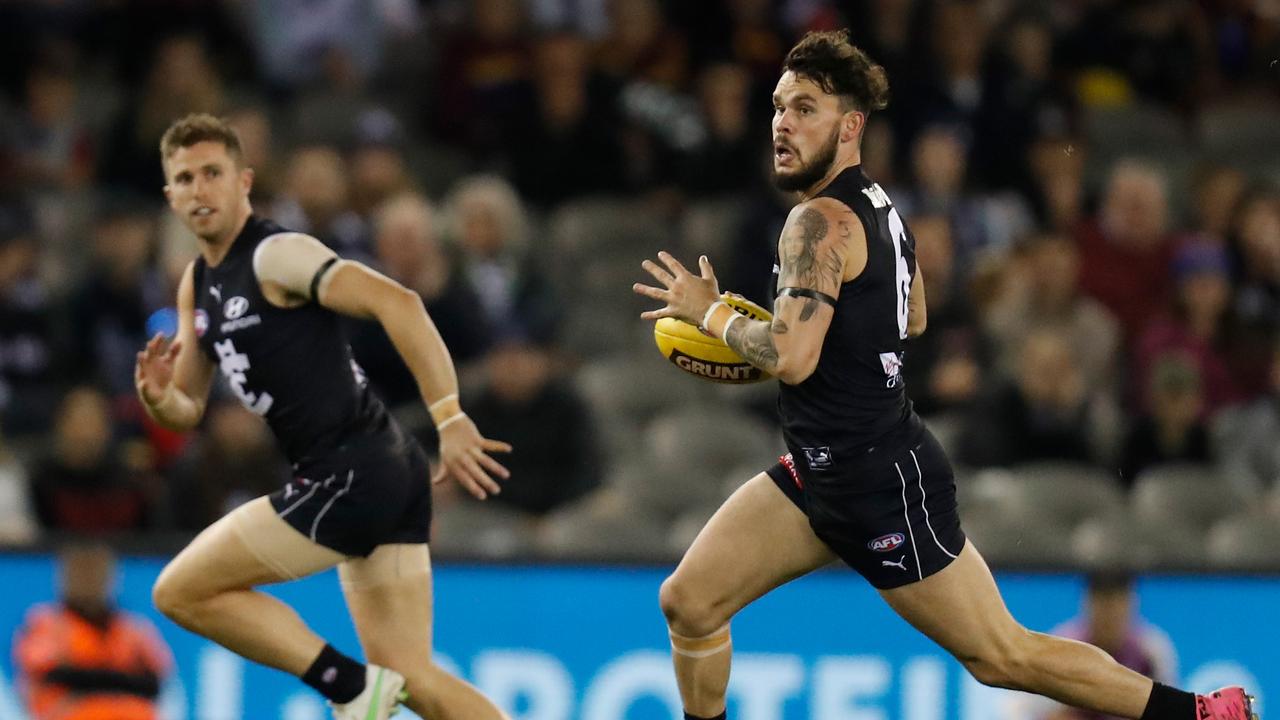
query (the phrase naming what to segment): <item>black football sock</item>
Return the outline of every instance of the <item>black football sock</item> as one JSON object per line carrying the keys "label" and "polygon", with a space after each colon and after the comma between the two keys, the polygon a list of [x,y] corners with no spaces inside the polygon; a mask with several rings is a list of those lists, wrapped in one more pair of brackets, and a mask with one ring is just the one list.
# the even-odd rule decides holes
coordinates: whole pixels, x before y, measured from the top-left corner
{"label": "black football sock", "polygon": [[358,696],[364,689],[366,682],[366,669],[364,665],[340,653],[330,645],[326,644],[316,659],[301,677],[302,681],[319,692],[329,700],[340,704],[349,702]]}
{"label": "black football sock", "polygon": [[1153,686],[1147,705],[1140,720],[1197,720],[1197,711],[1195,695],[1157,682]]}
{"label": "black football sock", "polygon": [[686,712],[684,714],[684,720],[727,720],[727,710],[713,717],[705,718],[699,717]]}

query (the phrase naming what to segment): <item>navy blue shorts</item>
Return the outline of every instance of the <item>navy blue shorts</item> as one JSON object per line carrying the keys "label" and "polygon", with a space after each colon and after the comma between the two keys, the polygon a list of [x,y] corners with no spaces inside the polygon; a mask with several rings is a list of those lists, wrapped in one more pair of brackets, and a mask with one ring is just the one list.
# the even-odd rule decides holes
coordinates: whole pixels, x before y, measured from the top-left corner
{"label": "navy blue shorts", "polygon": [[878,589],[888,589],[916,582],[945,568],[956,558],[966,542],[960,527],[953,471],[943,449],[927,428],[917,440],[898,449],[877,449],[844,459],[825,447],[819,458],[822,469],[812,468],[804,451],[788,453],[765,472],[805,515],[816,535],[840,557]]}
{"label": "navy blue shorts", "polygon": [[397,427],[393,426],[382,432],[356,434],[320,457],[306,460],[295,467],[293,480],[268,498],[279,516],[314,542],[347,555],[368,556],[379,544],[426,543],[429,537],[432,512],[429,463],[420,445]]}

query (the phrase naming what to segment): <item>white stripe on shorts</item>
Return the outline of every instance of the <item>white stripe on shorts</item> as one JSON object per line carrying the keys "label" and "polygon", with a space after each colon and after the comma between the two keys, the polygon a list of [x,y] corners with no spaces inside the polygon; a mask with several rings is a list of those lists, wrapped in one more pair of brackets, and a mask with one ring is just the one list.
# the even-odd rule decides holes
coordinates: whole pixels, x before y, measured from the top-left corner
{"label": "white stripe on shorts", "polygon": [[354,470],[350,470],[344,488],[336,492],[325,504],[314,520],[309,535],[311,540],[318,542],[317,537],[318,526],[323,516],[331,507],[338,498],[350,490],[354,476]]}
{"label": "white stripe on shorts", "polygon": [[922,474],[916,453],[912,449],[910,452],[916,467],[918,476],[918,482],[922,495],[921,504],[925,514],[926,523],[936,544],[945,554],[953,559],[958,557],[946,549],[939,541],[934,530],[931,525],[927,508],[925,504],[925,492],[922,483]]}
{"label": "white stripe on shorts", "polygon": [[908,531],[912,546],[913,554],[916,559],[918,579],[923,580],[922,568],[920,562],[912,528],[909,518],[906,496],[906,487],[905,478],[898,463],[894,462],[902,484],[902,496],[904,507],[904,518]]}

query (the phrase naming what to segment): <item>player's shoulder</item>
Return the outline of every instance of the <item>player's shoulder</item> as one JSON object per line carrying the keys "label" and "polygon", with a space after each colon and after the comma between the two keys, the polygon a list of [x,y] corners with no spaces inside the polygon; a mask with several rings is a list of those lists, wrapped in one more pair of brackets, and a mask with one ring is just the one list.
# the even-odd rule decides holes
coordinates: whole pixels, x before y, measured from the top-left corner
{"label": "player's shoulder", "polygon": [[794,206],[789,214],[787,221],[788,225],[798,225],[802,227],[824,225],[829,226],[834,223],[847,222],[853,219],[856,214],[850,205],[839,199],[827,196],[819,196],[804,201]]}

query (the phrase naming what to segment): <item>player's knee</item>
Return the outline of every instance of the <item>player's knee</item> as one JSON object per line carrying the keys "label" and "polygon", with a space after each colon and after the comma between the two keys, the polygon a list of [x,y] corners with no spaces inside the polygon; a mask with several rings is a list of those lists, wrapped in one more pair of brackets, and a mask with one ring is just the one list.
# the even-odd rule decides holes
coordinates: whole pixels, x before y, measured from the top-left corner
{"label": "player's knee", "polygon": [[962,663],[975,679],[987,686],[1018,690],[1027,688],[1031,683],[1032,662],[1033,652],[1029,645],[1030,633],[1024,629],[1019,629],[1016,633],[988,644],[980,651],[971,656],[959,658]]}
{"label": "player's knee", "polygon": [[671,631],[686,637],[701,637],[714,632],[725,625],[729,618],[723,616],[723,612],[717,609],[714,603],[692,591],[676,575],[667,578],[661,585],[659,596],[659,603]]}
{"label": "player's knee", "polygon": [[189,595],[170,572],[163,572],[152,587],[152,601],[157,610],[167,617],[180,625],[186,626],[191,612],[190,607],[192,603]]}

